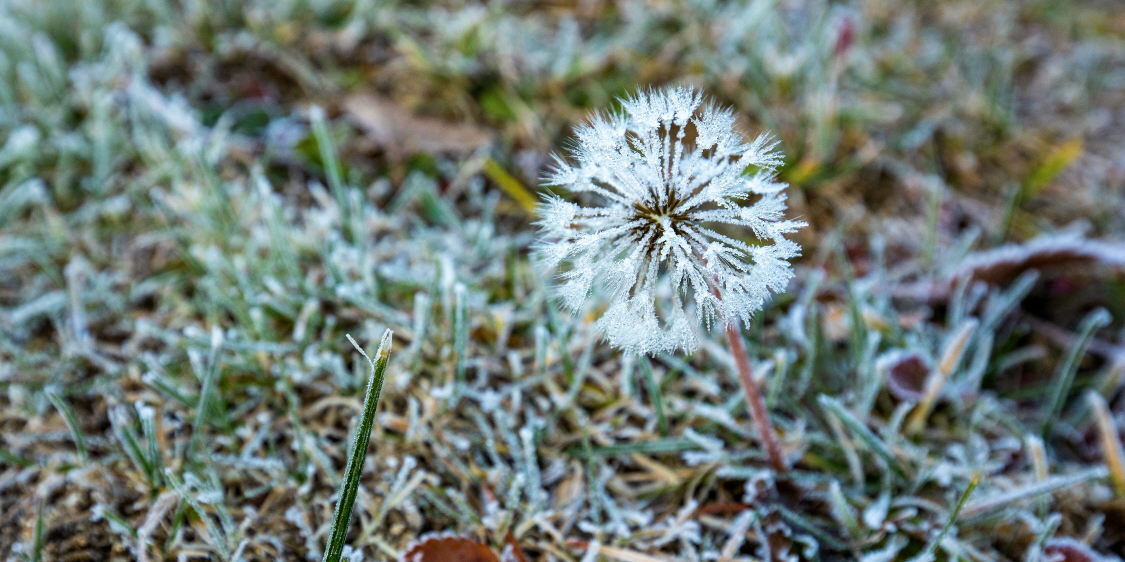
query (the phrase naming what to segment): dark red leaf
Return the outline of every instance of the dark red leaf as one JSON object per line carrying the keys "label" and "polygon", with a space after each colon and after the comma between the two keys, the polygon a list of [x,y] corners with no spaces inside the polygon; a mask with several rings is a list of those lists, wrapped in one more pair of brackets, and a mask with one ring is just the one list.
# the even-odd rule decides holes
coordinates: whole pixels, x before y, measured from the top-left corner
{"label": "dark red leaf", "polygon": [[489,546],[474,541],[469,539],[452,535],[431,535],[421,537],[407,548],[400,562],[499,562],[498,557]]}

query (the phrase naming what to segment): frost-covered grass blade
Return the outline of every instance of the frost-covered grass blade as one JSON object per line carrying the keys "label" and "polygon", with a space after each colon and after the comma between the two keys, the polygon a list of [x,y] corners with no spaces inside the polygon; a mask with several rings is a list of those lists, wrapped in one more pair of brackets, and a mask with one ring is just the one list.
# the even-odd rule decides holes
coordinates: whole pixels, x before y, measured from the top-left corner
{"label": "frost-covered grass blade", "polygon": [[391,350],[392,331],[388,329],[384,334],[373,362],[349,334],[348,339],[370,364],[371,371],[355,438],[350,444],[343,480],[339,491],[323,562],[339,562],[345,546],[351,513],[355,501],[364,462],[366,458],[369,439],[378,403],[384,383],[386,370]]}

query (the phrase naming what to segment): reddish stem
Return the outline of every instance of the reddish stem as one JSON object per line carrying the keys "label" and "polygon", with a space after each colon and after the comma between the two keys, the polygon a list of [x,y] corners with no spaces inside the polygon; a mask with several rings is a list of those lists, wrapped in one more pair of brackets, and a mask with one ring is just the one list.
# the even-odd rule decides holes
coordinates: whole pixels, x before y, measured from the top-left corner
{"label": "reddish stem", "polygon": [[770,420],[763,398],[753,377],[748,355],[735,321],[728,325],[726,332],[731,351],[734,357],[740,380],[751,415],[762,443],[766,449],[774,470],[778,472],[787,472],[788,468],[785,462],[778,443],[775,430]]}
{"label": "reddish stem", "polygon": [[[728,340],[737,368],[741,385],[744,391],[747,404],[761,441],[766,449],[774,470],[781,473],[788,472],[788,467],[780,450],[776,432],[769,417],[767,408],[760,392],[753,378],[749,357],[739,331],[739,321],[736,316],[728,323],[726,331]],[[711,291],[718,300],[722,300],[717,277],[710,285]],[[696,256],[704,261],[697,251]]]}
{"label": "reddish stem", "polygon": [[512,553],[518,562],[529,562],[529,560],[511,531],[507,531],[504,538],[506,543],[512,547]]}
{"label": "reddish stem", "polygon": [[721,514],[740,513],[749,509],[753,509],[752,505],[740,502],[725,502],[699,506],[694,513],[695,516],[704,515]]}

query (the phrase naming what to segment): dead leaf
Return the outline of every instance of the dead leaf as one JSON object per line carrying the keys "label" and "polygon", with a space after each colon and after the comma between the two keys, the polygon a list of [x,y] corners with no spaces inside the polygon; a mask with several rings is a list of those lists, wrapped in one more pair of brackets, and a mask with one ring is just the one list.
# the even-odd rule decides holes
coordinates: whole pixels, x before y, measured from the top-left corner
{"label": "dead leaf", "polygon": [[1104,558],[1087,545],[1075,539],[1068,537],[1058,537],[1048,540],[1043,549],[1043,553],[1047,560],[1056,560],[1060,562],[1098,562],[1104,560]]}
{"label": "dead leaf", "polygon": [[1030,270],[1037,270],[1043,273],[1046,279],[1054,279],[1062,275],[1068,277],[1096,277],[1125,272],[1125,242],[1112,242],[1089,239],[1075,232],[1041,236],[1024,243],[1007,245],[970,254],[945,278],[893,286],[890,291],[893,298],[935,303],[947,302],[958,282],[968,277],[972,281],[983,281],[995,286],[1006,287],[1021,274]]}
{"label": "dead leaf", "polygon": [[367,94],[357,94],[344,99],[343,106],[345,111],[371,139],[386,149],[399,155],[419,153],[444,153],[463,154],[471,152],[490,143],[493,137],[488,130],[471,124],[451,122],[434,118],[418,116],[387,99]]}
{"label": "dead leaf", "polygon": [[892,352],[882,358],[880,367],[886,369],[888,388],[892,395],[901,401],[915,402],[921,399],[926,381],[933,368],[928,359],[918,352]]}
{"label": "dead leaf", "polygon": [[451,534],[432,534],[423,536],[408,546],[400,560],[402,562],[499,562],[498,558],[491,548],[485,545],[463,537],[459,537]]}
{"label": "dead leaf", "polygon": [[968,276],[975,280],[981,280],[998,285],[1006,285],[1023,272],[1032,269],[1065,271],[1069,273],[1085,271],[1093,272],[1097,268],[1107,268],[1125,271],[1125,243],[1113,243],[1089,239],[1073,234],[1041,236],[1022,244],[1010,244],[991,250],[975,253],[966,258],[950,277],[955,280]]}
{"label": "dead leaf", "polygon": [[822,315],[822,319],[825,335],[829,341],[838,343],[846,341],[851,327],[847,312],[842,304],[835,302],[831,302],[824,305]]}

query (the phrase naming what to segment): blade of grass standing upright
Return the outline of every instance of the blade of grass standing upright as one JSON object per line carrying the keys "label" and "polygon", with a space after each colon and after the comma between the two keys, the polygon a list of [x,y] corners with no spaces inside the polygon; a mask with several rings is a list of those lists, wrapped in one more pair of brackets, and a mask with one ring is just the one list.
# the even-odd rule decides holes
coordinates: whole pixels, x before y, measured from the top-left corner
{"label": "blade of grass standing upright", "polygon": [[46,395],[48,399],[58,411],[70,431],[78,453],[79,459],[83,464],[88,461],[88,454],[85,437],[84,433],[80,424],[64,398],[59,393],[58,388],[52,385],[44,389]]}
{"label": "blade of grass standing upright", "polygon": [[347,200],[346,188],[337,151],[327,121],[327,117],[323,108],[314,105],[309,111],[309,118],[312,126],[312,130],[325,173],[331,190],[339,208],[340,222],[344,229],[345,234],[349,240],[354,238],[350,228],[350,207]]}
{"label": "blade of grass standing upright", "polygon": [[638,358],[638,363],[641,367],[643,372],[647,388],[651,396],[659,430],[662,437],[668,437],[668,426],[665,414],[663,399],[663,393],[653,371],[650,363],[647,357],[642,356]]}
{"label": "blade of grass standing upright", "polygon": [[922,553],[911,559],[911,562],[930,562],[935,560],[934,553],[944,538],[954,526],[968,499],[971,494],[979,484],[983,476],[981,473],[976,473],[972,478],[948,519],[946,523],[939,532],[939,533],[930,540]]}
{"label": "blade of grass standing upright", "polygon": [[340,562],[345,544],[351,512],[355,501],[377,405],[379,400],[391,349],[392,330],[387,329],[383,335],[376,358],[373,362],[349,334],[348,339],[371,365],[371,375],[364,400],[363,409],[354,441],[346,464],[345,475],[341,488],[323,561],[328,562]]}
{"label": "blade of grass standing upright", "polygon": [[1054,384],[1051,389],[1050,400],[1043,419],[1039,435],[1045,440],[1049,433],[1062,411],[1071,388],[1080,362],[1095,332],[1109,324],[1112,319],[1107,310],[1103,308],[1099,308],[1086,316],[1080,323],[1077,336],[1057,368]]}
{"label": "blade of grass standing upright", "polygon": [[834,415],[859,438],[867,444],[876,455],[880,457],[891,470],[905,482],[909,481],[906,471],[887,444],[861,422],[856,419],[838,400],[827,395],[822,394],[818,396],[818,401],[823,407]]}

